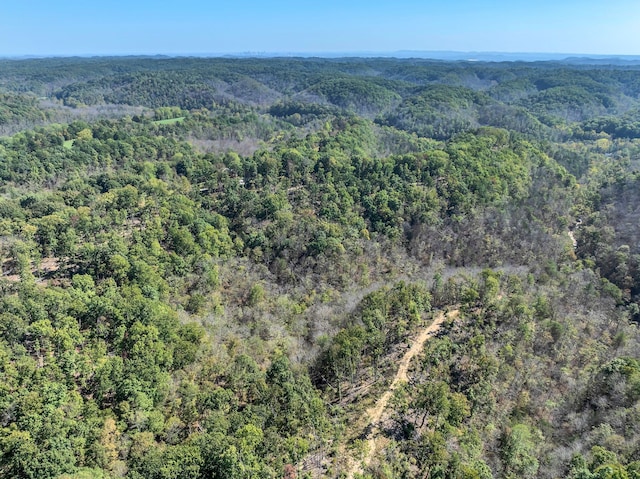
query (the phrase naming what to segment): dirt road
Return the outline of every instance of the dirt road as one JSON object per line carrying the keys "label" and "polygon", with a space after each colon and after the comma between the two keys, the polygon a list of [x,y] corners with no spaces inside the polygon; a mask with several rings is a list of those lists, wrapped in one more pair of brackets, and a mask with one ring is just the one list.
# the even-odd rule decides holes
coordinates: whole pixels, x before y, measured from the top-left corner
{"label": "dirt road", "polygon": [[352,479],[355,473],[362,474],[364,468],[370,464],[378,448],[378,444],[383,437],[381,437],[380,425],[387,419],[386,408],[395,390],[401,382],[408,382],[408,372],[411,361],[416,356],[422,351],[427,340],[436,334],[447,317],[451,318],[457,316],[459,310],[454,310],[447,313],[443,312],[438,313],[434,320],[428,327],[424,329],[414,338],[410,342],[411,346],[405,353],[399,363],[397,371],[389,387],[376,402],[373,407],[366,412],[367,424],[371,431],[367,439],[367,454],[361,463],[354,462],[347,475],[348,479]]}

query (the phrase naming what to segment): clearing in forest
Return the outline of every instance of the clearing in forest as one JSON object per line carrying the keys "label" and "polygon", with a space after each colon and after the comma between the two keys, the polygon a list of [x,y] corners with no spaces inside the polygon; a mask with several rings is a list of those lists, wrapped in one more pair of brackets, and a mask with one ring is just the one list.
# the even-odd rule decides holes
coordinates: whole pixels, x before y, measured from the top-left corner
{"label": "clearing in forest", "polygon": [[170,119],[166,119],[153,121],[154,124],[165,125],[178,123],[184,121],[186,117],[182,116],[184,117],[179,117]]}

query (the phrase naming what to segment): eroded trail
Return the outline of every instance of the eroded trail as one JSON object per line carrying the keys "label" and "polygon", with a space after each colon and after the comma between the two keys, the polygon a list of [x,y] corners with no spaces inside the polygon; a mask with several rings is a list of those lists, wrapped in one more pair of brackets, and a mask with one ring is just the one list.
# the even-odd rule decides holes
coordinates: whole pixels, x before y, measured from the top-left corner
{"label": "eroded trail", "polygon": [[399,383],[408,381],[408,371],[412,359],[422,351],[427,340],[436,334],[447,317],[454,318],[458,315],[458,310],[454,310],[447,313],[443,312],[439,312],[430,325],[419,333],[416,337],[411,340],[411,346],[405,353],[399,363],[397,371],[389,387],[376,402],[373,407],[366,411],[367,425],[371,431],[366,441],[367,449],[367,454],[361,463],[354,463],[347,475],[348,479],[352,479],[355,473],[362,474],[363,468],[368,466],[376,453],[381,437],[380,425],[387,419],[388,412],[386,410],[388,403]]}

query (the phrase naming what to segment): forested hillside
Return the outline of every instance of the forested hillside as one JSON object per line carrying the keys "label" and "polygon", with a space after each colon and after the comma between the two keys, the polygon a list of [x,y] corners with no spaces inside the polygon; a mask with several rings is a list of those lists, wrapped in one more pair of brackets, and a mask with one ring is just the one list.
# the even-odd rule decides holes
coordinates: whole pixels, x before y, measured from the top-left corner
{"label": "forested hillside", "polygon": [[[388,478],[640,478],[640,240],[638,198],[640,155],[640,67],[546,63],[477,63],[382,59],[221,59],[131,58],[0,60],[0,465],[0,477],[15,478]],[[434,336],[415,346],[435,317]],[[399,363],[409,367],[398,377]]]}

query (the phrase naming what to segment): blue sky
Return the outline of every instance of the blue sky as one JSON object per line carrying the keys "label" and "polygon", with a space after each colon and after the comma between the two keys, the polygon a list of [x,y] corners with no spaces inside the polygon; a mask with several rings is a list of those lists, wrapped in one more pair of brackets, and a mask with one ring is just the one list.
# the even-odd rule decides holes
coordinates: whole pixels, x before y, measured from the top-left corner
{"label": "blue sky", "polygon": [[392,2],[353,0],[294,1],[288,0],[265,1],[247,0],[208,1],[194,0],[151,1],[147,0],[79,1],[5,0],[0,7],[0,55],[170,54],[266,52],[391,52],[401,50],[432,50],[617,54],[640,55],[640,0],[421,0],[399,0]]}

